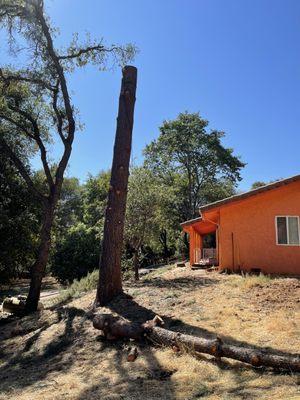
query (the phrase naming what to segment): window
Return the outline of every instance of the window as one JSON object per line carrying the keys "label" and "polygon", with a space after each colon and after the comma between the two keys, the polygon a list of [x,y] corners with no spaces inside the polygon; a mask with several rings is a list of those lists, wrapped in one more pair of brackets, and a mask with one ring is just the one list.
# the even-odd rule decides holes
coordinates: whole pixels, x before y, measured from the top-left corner
{"label": "window", "polygon": [[276,222],[277,244],[279,245],[300,245],[299,232],[299,217],[297,216],[277,216],[276,218]]}

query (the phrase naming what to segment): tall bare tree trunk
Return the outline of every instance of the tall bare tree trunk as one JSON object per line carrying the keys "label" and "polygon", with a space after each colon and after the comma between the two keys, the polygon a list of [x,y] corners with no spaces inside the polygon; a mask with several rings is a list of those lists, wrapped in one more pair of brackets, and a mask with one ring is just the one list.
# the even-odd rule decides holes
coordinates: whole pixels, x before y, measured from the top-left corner
{"label": "tall bare tree trunk", "polygon": [[133,123],[137,75],[137,69],[132,66],[125,66],[122,71],[123,75],[119,100],[119,106],[114,151],[111,174],[110,186],[105,218],[104,232],[100,262],[99,279],[95,304],[97,305],[105,305],[114,297],[122,292],[121,265],[121,257],[123,245],[123,237],[127,192],[132,136]]}

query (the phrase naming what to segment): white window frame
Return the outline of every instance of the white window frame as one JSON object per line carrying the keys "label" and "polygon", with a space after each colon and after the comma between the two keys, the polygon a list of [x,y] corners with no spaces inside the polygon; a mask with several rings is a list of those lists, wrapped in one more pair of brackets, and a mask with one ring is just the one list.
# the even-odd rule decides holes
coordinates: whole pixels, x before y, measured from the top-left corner
{"label": "white window frame", "polygon": [[[276,240],[276,244],[279,246],[300,246],[300,229],[299,216],[295,215],[279,215],[275,216],[275,224]],[[289,236],[288,221],[288,217],[297,218],[298,222],[298,231],[299,243],[297,244],[290,244],[289,241]],[[279,243],[278,242],[278,230],[277,219],[279,218],[286,218],[287,236],[287,244]]]}

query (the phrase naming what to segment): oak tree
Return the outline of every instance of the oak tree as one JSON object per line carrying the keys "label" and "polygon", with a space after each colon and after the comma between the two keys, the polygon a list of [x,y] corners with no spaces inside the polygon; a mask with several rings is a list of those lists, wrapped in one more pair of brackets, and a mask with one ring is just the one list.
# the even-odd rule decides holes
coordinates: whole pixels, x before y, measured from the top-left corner
{"label": "oak tree", "polygon": [[[80,44],[76,35],[67,49],[58,50],[55,44],[55,40],[57,33],[45,12],[43,0],[0,0],[0,22],[7,31],[10,45],[10,53],[17,57],[17,63],[0,67],[0,120],[2,127],[0,139],[1,147],[14,164],[29,188],[43,208],[43,212],[37,257],[31,268],[31,282],[26,304],[26,312],[36,311],[40,293],[42,279],[48,259],[51,239],[51,230],[53,223],[55,211],[61,192],[64,175],[71,153],[76,130],[79,126],[68,83],[68,76],[77,67],[81,67],[89,63],[104,69],[110,60],[122,64],[133,57],[135,51],[134,47],[130,45],[124,47],[114,45],[107,47],[102,40],[93,42],[89,37],[85,43]],[[39,151],[47,185],[47,192],[41,192],[34,182],[27,167],[18,156],[5,137],[11,134],[23,138]],[[62,148],[62,154],[55,166],[51,166],[48,157],[48,144],[57,139],[61,142]]]}

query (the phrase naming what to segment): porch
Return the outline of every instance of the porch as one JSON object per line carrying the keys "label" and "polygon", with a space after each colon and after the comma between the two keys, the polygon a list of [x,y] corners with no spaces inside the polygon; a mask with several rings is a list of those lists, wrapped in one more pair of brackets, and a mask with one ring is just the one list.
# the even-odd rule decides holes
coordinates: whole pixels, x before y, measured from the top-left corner
{"label": "porch", "polygon": [[192,265],[207,266],[215,266],[218,264],[217,257],[217,249],[215,248],[207,248],[199,249],[201,248],[197,248],[193,251],[195,251],[194,258],[194,264]]}
{"label": "porch", "polygon": [[195,267],[218,266],[219,262],[218,251],[218,223],[212,220],[204,220],[200,217],[193,220],[187,221],[184,223],[182,225],[185,232],[189,233],[189,237],[190,243],[189,247],[190,249],[190,265]]}

